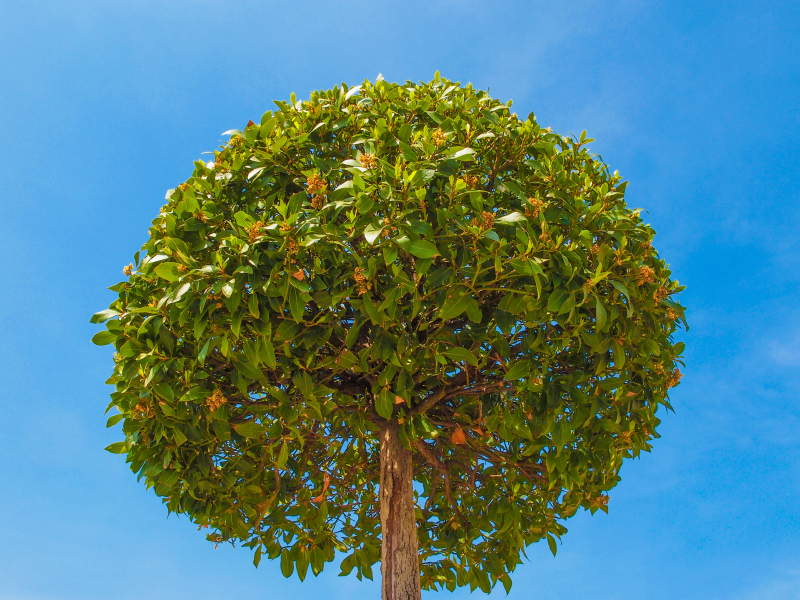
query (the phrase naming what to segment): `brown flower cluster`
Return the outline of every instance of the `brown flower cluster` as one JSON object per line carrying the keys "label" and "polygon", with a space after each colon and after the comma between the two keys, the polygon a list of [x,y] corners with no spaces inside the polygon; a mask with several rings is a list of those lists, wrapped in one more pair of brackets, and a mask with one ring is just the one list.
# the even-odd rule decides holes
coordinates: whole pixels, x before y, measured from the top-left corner
{"label": "brown flower cluster", "polygon": [[155,415],[155,411],[153,407],[148,401],[142,401],[134,407],[134,412],[142,417],[153,418]]}
{"label": "brown flower cluster", "polygon": [[182,183],[177,187],[182,191],[184,191],[189,188],[189,185],[186,183]]}
{"label": "brown flower cluster", "polygon": [[315,173],[311,176],[307,178],[308,192],[313,195],[325,192],[326,188],[326,184],[324,180],[320,175]]}
{"label": "brown flower cluster", "polygon": [[292,225],[287,222],[289,221],[283,221],[280,226],[281,231],[286,232],[291,231],[292,229]]}
{"label": "brown flower cluster", "polygon": [[600,248],[601,247],[597,244],[593,244],[592,248],[591,246],[591,251],[592,255],[596,255],[599,254]]}
{"label": "brown flower cluster", "polygon": [[364,168],[372,170],[376,168],[377,164],[377,160],[374,154],[362,154],[359,159],[359,161]]}
{"label": "brown flower cluster", "polygon": [[220,389],[215,389],[211,396],[206,400],[206,405],[211,412],[214,412],[222,405],[227,403],[227,399],[222,393]]}
{"label": "brown flower cluster", "polygon": [[385,217],[383,221],[384,226],[388,226],[381,232],[383,237],[389,237],[398,230],[393,226],[389,226],[391,223],[390,217]]}
{"label": "brown flower cluster", "polygon": [[478,176],[472,176],[466,175],[461,179],[465,182],[467,189],[474,189],[477,185],[479,180]]}
{"label": "brown flower cluster", "polygon": [[655,271],[650,267],[645,266],[637,269],[634,275],[637,285],[641,286],[645,283],[652,283],[655,279]]}
{"label": "brown flower cluster", "polygon": [[659,303],[664,300],[670,295],[670,291],[666,288],[662,286],[658,288],[654,294],[654,302]]}
{"label": "brown flower cluster", "polygon": [[538,198],[534,197],[528,197],[528,203],[525,207],[525,212],[526,216],[538,217],[540,213],[544,207],[544,202]]}
{"label": "brown flower cluster", "polygon": [[185,266],[187,265],[179,264],[177,268],[178,271],[182,273],[188,272],[189,271],[189,267]]}
{"label": "brown flower cluster", "polygon": [[249,230],[249,241],[251,244],[255,242],[260,235],[260,231],[264,226],[264,222],[258,220]]}
{"label": "brown flower cluster", "polygon": [[433,132],[432,137],[432,141],[437,147],[443,145],[446,141],[447,137],[445,133],[440,129],[438,129]]}
{"label": "brown flower cluster", "polygon": [[320,195],[315,195],[312,200],[311,203],[312,207],[316,210],[320,210],[324,205],[324,197]]}
{"label": "brown flower cluster", "polygon": [[284,263],[286,265],[292,265],[297,262],[295,258],[299,251],[300,247],[296,240],[292,238],[287,238],[285,247],[286,257]]}
{"label": "brown flower cluster", "polygon": [[622,248],[619,248],[615,253],[614,265],[621,266],[625,259],[624,252]]}
{"label": "brown flower cluster", "polygon": [[207,218],[205,214],[201,211],[199,209],[193,216],[198,220],[202,222],[202,223],[206,223],[207,222]]}
{"label": "brown flower cluster", "polygon": [[477,218],[478,225],[482,231],[492,229],[495,219],[495,214],[489,211],[483,211],[480,217]]}
{"label": "brown flower cluster", "polygon": [[124,267],[122,273],[126,276],[131,276],[131,275],[133,271],[133,265],[131,262],[129,265]]}
{"label": "brown flower cluster", "polygon": [[666,387],[669,388],[676,387],[680,382],[683,376],[679,369],[676,368],[670,375],[666,383]]}
{"label": "brown flower cluster", "polygon": [[667,312],[667,314],[670,320],[674,321],[678,320],[679,316],[677,312],[673,308],[669,308]]}
{"label": "brown flower cluster", "polygon": [[609,496],[605,495],[601,495],[592,499],[590,503],[591,506],[597,508],[602,508],[608,506]]}
{"label": "brown flower cluster", "polygon": [[361,270],[360,267],[356,267],[354,273],[354,277],[359,294],[362,295],[369,292],[371,288],[371,283],[369,283],[366,277]]}

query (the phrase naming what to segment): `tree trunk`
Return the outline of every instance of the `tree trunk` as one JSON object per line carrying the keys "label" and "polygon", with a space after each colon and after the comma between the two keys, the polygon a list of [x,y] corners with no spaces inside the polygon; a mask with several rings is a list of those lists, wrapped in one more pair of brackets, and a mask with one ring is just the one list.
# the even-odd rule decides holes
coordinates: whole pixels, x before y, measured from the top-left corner
{"label": "tree trunk", "polygon": [[382,600],[421,600],[420,570],[416,528],[413,489],[412,452],[404,448],[399,438],[397,423],[390,423],[382,429],[380,441],[380,460],[381,466],[380,489],[382,548],[381,562],[382,584]]}

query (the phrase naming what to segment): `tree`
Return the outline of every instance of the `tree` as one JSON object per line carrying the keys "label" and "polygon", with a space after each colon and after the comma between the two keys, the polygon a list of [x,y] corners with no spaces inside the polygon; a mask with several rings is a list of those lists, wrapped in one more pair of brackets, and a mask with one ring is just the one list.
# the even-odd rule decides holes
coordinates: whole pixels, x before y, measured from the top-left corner
{"label": "tree", "polygon": [[208,164],[198,161],[191,179],[167,193],[167,202],[149,230],[150,238],[124,272],[130,279],[111,287],[120,297],[92,319],[108,326],[92,341],[116,346],[110,426],[122,420],[125,440],[111,445],[164,501],[170,511],[188,514],[215,543],[238,542],[255,550],[254,561],[280,558],[283,575],[318,573],[342,551],[341,571],[372,578],[372,565],[381,560],[384,600],[419,598],[421,590],[469,585],[487,591],[500,581],[506,588],[527,544],[546,539],[554,555],[566,520],[580,508],[604,511],[623,459],[649,450],[669,390],[681,377],[675,366],[684,345],[672,339],[685,312],[671,297],[681,289],[651,245],[655,232],[622,200],[626,182],[588,151],[586,133],[570,139],[540,127],[532,114],[523,120],[485,92],[440,78],[426,84],[376,82],[312,93],[309,101],[276,102],[278,109],[234,132]]}

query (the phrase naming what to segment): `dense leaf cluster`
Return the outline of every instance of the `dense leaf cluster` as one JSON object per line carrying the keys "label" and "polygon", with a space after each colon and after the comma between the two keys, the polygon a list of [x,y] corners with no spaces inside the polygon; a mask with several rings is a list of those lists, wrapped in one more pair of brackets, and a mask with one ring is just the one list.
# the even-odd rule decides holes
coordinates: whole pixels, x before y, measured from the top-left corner
{"label": "dense leaf cluster", "polygon": [[93,320],[108,325],[94,340],[116,347],[111,425],[122,420],[126,439],[112,446],[174,511],[188,514],[216,542],[239,541],[272,558],[280,557],[284,574],[319,572],[338,550],[347,554],[341,570],[369,576],[380,552],[377,431],[386,418],[398,421],[403,442],[413,449],[423,588],[506,585],[527,544],[546,538],[554,553],[565,520],[579,509],[606,510],[607,491],[617,483],[622,460],[649,449],[659,421],[655,414],[680,376],[674,365],[683,347],[672,339],[684,311],[672,298],[681,289],[651,245],[654,232],[622,199],[626,184],[586,149],[587,139],[561,137],[478,90],[436,76],[432,83],[396,85],[383,81],[313,93],[309,101],[276,102],[279,109],[235,132],[209,163],[198,161],[191,179],[171,192],[126,280],[112,288],[120,297]]}

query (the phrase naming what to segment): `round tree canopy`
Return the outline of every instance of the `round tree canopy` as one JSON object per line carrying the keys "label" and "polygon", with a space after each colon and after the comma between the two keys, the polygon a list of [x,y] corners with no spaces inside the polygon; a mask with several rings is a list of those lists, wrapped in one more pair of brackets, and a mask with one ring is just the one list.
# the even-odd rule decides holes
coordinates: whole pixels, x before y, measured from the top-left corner
{"label": "round tree canopy", "polygon": [[526,545],[546,538],[554,554],[566,520],[580,509],[607,510],[608,491],[618,482],[622,460],[649,449],[669,390],[681,377],[675,366],[684,345],[673,338],[685,312],[672,296],[682,290],[651,244],[655,232],[623,200],[626,183],[586,148],[591,139],[560,136],[480,90],[438,77],[428,84],[372,82],[313,93],[307,102],[293,98],[231,136],[210,162],[196,161],[193,176],[173,190],[149,230],[150,237],[125,272],[129,279],[110,288],[120,297],[92,319],[108,326],[93,341],[116,347],[110,426],[122,420],[125,440],[112,445],[173,511],[186,514],[216,542],[238,542],[255,549],[255,560],[280,557],[283,574],[318,572],[341,551],[341,571],[370,577],[380,554],[378,431],[388,422],[396,423],[402,443],[412,454],[422,588],[507,585]]}

